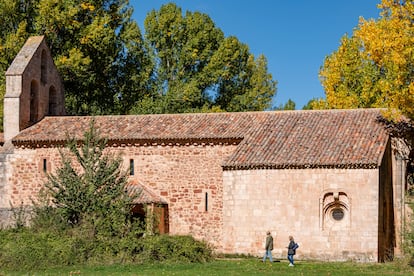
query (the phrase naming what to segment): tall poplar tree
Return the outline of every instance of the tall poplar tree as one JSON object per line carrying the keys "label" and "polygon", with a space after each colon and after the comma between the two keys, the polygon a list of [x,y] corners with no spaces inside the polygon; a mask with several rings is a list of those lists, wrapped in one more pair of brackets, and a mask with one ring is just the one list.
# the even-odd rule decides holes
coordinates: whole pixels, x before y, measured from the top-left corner
{"label": "tall poplar tree", "polygon": [[51,49],[55,58],[57,66],[63,77],[65,89],[67,110],[72,114],[82,115],[101,114],[115,114],[126,113],[147,91],[148,82],[151,72],[150,60],[145,49],[142,36],[138,26],[131,18],[133,10],[128,0],[90,0],[86,1],[74,0],[63,1],[55,0],[40,0],[37,6],[38,15],[35,24],[37,33],[46,35]]}
{"label": "tall poplar tree", "polygon": [[163,113],[262,110],[270,108],[272,98],[276,93],[276,83],[268,72],[266,58],[262,55],[256,58],[250,52],[248,46],[242,43],[235,37],[225,37],[223,33],[214,23],[208,15],[197,12],[187,12],[183,14],[181,8],[173,4],[163,5],[160,10],[150,12],[145,21],[145,37],[141,32],[137,24],[131,17],[133,10],[128,0],[2,0],[0,4],[0,92],[3,99],[5,88],[4,73],[28,37],[34,35],[45,35],[56,65],[62,77],[65,90],[66,109],[68,114],[76,115]]}
{"label": "tall poplar tree", "polygon": [[225,37],[223,33],[214,23],[208,15],[198,12],[187,12],[183,15],[181,8],[172,3],[161,6],[160,11],[152,10],[145,19],[145,37],[149,45],[156,64],[154,78],[156,85],[157,98],[148,99],[146,106],[150,112],[165,113],[211,111],[235,111],[262,110],[270,108],[272,98],[276,93],[276,83],[267,69],[267,62],[265,57],[261,55],[257,59],[251,54],[247,45],[242,43],[235,37]]}
{"label": "tall poplar tree", "polygon": [[381,11],[378,20],[368,20],[361,18],[351,37],[344,36],[338,49],[326,58],[320,72],[321,81],[326,93],[326,102],[317,102],[313,104],[333,108],[383,107],[398,111],[412,119],[414,119],[414,5],[413,0],[383,0],[378,6]]}

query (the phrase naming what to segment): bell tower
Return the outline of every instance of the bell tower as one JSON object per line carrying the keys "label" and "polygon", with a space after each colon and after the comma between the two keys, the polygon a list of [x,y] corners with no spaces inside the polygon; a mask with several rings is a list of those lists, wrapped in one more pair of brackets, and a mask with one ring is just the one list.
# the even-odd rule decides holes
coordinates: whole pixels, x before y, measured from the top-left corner
{"label": "bell tower", "polygon": [[10,140],[22,130],[40,121],[46,116],[60,116],[65,114],[64,101],[64,94],[62,82],[60,76],[54,63],[49,49],[46,44],[45,36],[35,36],[29,38],[15,58],[6,72],[6,93],[4,99],[4,120],[3,124],[4,132],[4,141],[6,142]]}

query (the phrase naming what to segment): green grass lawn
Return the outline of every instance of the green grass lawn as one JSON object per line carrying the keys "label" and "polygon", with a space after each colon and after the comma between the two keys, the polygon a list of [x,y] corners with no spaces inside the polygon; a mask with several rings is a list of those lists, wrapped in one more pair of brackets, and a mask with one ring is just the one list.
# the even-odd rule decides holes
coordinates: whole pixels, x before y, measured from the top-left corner
{"label": "green grass lawn", "polygon": [[414,275],[414,269],[407,265],[397,261],[397,262],[381,264],[365,264],[348,262],[342,263],[333,262],[329,263],[301,261],[297,261],[295,267],[288,267],[288,262],[283,260],[272,264],[268,262],[264,264],[258,259],[251,258],[249,259],[240,259],[218,260],[209,263],[199,264],[164,264],[142,265],[122,265],[100,266],[75,267],[53,268],[43,271],[3,271],[0,267],[0,275],[73,275],[158,275],[178,275],[182,276],[191,275],[273,275],[327,275],[331,276],[336,275]]}

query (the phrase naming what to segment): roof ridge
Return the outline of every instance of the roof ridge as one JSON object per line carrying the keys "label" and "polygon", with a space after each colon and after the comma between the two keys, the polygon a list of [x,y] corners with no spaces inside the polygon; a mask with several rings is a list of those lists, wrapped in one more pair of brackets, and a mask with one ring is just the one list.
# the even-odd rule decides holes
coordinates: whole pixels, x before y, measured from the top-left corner
{"label": "roof ridge", "polygon": [[359,112],[368,111],[377,112],[383,110],[387,110],[384,108],[356,108],[352,109],[329,109],[307,110],[280,110],[258,111],[229,112],[210,112],[202,113],[204,112],[192,113],[173,113],[151,114],[126,114],[116,115],[112,114],[102,115],[78,115],[56,116],[45,116],[51,118],[61,118],[65,117],[76,118],[92,118],[123,117],[134,117],[138,116],[153,117],[164,117],[187,116],[219,116],[224,114],[227,115],[243,115],[267,114],[298,113],[324,113],[328,112],[332,113],[343,112]]}

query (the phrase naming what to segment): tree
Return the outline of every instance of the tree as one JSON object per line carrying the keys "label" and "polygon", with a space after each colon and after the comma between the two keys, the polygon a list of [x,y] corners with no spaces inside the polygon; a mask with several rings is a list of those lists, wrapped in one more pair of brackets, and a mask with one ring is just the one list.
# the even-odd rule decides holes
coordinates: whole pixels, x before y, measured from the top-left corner
{"label": "tree", "polygon": [[33,32],[33,19],[36,14],[33,5],[28,1],[2,0],[0,3],[0,100],[0,129],[2,129],[3,123],[3,100],[5,93],[5,73],[8,67],[11,63],[21,47],[23,46],[30,32]]}
{"label": "tree", "polygon": [[62,76],[64,84],[66,97],[66,109],[69,114],[84,115],[107,114],[125,114],[148,93],[148,89],[152,67],[143,39],[138,26],[131,18],[132,10],[127,0],[91,0],[87,1],[77,0],[60,1],[56,0],[5,0],[0,3],[0,87],[3,97],[5,92],[4,72],[27,38],[32,35],[45,35],[58,69]]}
{"label": "tree", "polygon": [[339,49],[326,58],[320,72],[321,81],[326,93],[326,105],[331,108],[383,107],[399,111],[410,118],[414,118],[414,27],[413,23],[414,15],[414,1],[404,1],[384,0],[378,6],[381,10],[379,20],[366,20],[361,18],[358,26],[351,37],[343,36]]}
{"label": "tree", "polygon": [[229,111],[262,110],[270,107],[270,102],[276,91],[276,83],[267,71],[267,62],[264,56],[260,56],[257,60],[249,51],[248,46],[242,43],[236,37],[224,37],[223,32],[215,26],[213,21],[205,14],[197,12],[187,12],[183,17],[181,9],[174,4],[170,3],[162,6],[159,11],[151,11],[145,20],[146,39],[150,46],[156,64],[154,77],[156,85],[156,97],[147,100],[150,112],[165,113],[208,111],[214,110]]}
{"label": "tree", "polygon": [[[57,224],[67,223],[71,226],[87,225],[93,229],[93,233],[97,232],[112,235],[119,235],[127,226],[127,219],[130,214],[131,202],[133,198],[126,192],[126,185],[128,178],[127,173],[122,170],[122,160],[120,156],[114,156],[104,151],[106,146],[106,139],[102,139],[92,120],[89,130],[85,132],[81,147],[75,138],[69,138],[66,149],[60,151],[62,166],[54,173],[48,175],[48,179],[42,194],[51,201],[49,206],[40,206],[37,213],[41,218],[45,219],[44,212],[50,213],[50,207],[54,212]],[[40,223],[39,217],[35,222]]]}
{"label": "tree", "polygon": [[264,56],[260,56],[256,59],[249,51],[247,46],[234,37],[224,37],[223,33],[206,14],[187,12],[183,15],[181,9],[173,4],[163,5],[160,10],[150,12],[145,21],[146,34],[144,38],[135,20],[131,20],[132,8],[127,0],[70,0],[66,1],[52,0],[5,0],[0,3],[0,92],[3,97],[5,89],[4,72],[28,37],[32,35],[45,35],[56,65],[62,77],[65,91],[66,112],[71,115],[123,114],[134,113],[159,113],[213,111],[229,111],[262,110],[269,108],[271,100],[276,92],[276,84],[267,70],[267,62]]}
{"label": "tree", "polygon": [[328,109],[328,107],[326,105],[326,101],[322,98],[314,98],[310,100],[309,100],[306,105],[302,107],[302,110],[307,110]]}
{"label": "tree", "polygon": [[151,67],[149,57],[145,49],[142,36],[136,22],[131,19],[132,9],[129,5],[128,0],[105,0],[73,1],[41,0],[37,6],[38,12],[36,19],[36,33],[45,34],[48,39],[48,43],[56,60],[56,64],[63,77],[66,96],[66,106],[69,113],[79,115],[112,114],[124,114],[146,94]]}
{"label": "tree", "polygon": [[288,99],[288,100],[285,104],[281,104],[278,106],[273,108],[273,110],[294,110],[296,109],[296,105],[294,101],[290,99]]}

